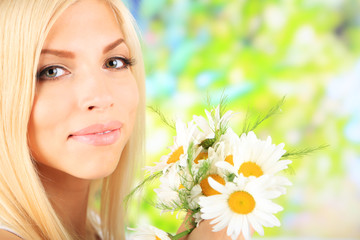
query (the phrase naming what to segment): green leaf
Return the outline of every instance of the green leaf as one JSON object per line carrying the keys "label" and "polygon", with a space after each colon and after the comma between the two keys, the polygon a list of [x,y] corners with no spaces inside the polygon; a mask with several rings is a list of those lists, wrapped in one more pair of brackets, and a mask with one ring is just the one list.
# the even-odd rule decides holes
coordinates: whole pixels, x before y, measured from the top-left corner
{"label": "green leaf", "polygon": [[310,148],[296,149],[287,151],[284,155],[282,155],[281,159],[294,159],[303,157],[311,153],[316,151],[321,150],[328,147],[330,145],[319,145],[321,146]]}
{"label": "green leaf", "polygon": [[147,177],[139,184],[125,197],[123,203],[124,201],[125,206],[127,205],[129,200],[133,197],[135,193],[139,192],[145,185],[146,184],[152,181],[157,178],[158,178],[163,174],[162,171],[161,171],[154,173]]}
{"label": "green leaf", "polygon": [[281,107],[282,107],[285,101],[285,95],[281,100],[264,115],[259,115],[254,122],[250,122],[250,118],[248,114],[247,113],[243,128],[242,133],[246,133],[246,134],[251,131],[252,131],[257,128],[260,124],[274,115],[277,114],[281,111]]}
{"label": "green leaf", "polygon": [[170,120],[166,117],[165,116],[160,110],[158,107],[148,106],[148,108],[158,115],[163,122],[171,128],[175,130],[176,130],[176,125],[174,121],[172,120]]}

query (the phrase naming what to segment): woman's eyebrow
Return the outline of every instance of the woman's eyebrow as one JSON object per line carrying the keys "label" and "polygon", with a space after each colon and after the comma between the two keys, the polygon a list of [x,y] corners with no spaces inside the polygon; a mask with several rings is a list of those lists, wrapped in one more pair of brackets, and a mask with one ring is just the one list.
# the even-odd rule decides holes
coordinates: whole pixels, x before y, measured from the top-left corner
{"label": "woman's eyebrow", "polygon": [[120,38],[111,43],[106,46],[103,50],[103,54],[104,54],[113,49],[119,45],[124,42],[124,39]]}
{"label": "woman's eyebrow", "polygon": [[[75,59],[75,55],[73,52],[64,50],[46,49],[42,49],[41,54],[51,54],[59,57]],[[124,42],[124,39],[120,38],[118,39],[104,47],[103,51],[103,55],[104,54],[113,49],[119,45]]]}
{"label": "woman's eyebrow", "polygon": [[41,54],[50,54],[60,57],[66,58],[70,58],[74,59],[75,58],[75,54],[72,52],[63,50],[47,49],[42,49]]}

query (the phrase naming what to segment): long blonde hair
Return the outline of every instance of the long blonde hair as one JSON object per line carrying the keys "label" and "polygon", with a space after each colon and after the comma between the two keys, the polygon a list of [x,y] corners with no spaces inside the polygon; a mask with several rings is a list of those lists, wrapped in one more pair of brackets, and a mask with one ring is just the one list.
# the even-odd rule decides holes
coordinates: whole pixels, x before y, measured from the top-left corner
{"label": "long blonde hair", "polygon": [[[48,32],[53,24],[63,11],[77,0],[1,0],[0,5],[0,224],[6,225],[14,230],[25,239],[80,239],[67,229],[57,215],[48,198],[39,177],[28,147],[27,136],[27,127],[35,94],[36,74],[40,53]],[[89,200],[89,206],[93,206],[92,202],[96,195],[101,191],[100,224],[104,240],[117,239],[124,239],[124,207],[121,202],[131,186],[130,180],[133,176],[134,164],[139,163],[138,159],[142,159],[143,150],[145,107],[145,79],[142,55],[133,18],[122,2],[115,0],[103,0],[110,5],[125,37],[125,41],[130,50],[132,57],[136,58],[136,63],[131,69],[137,81],[140,94],[140,101],[137,114],[137,118],[133,132],[123,152],[117,168],[109,177],[92,182]],[[93,218],[89,215],[89,223],[96,224]]]}

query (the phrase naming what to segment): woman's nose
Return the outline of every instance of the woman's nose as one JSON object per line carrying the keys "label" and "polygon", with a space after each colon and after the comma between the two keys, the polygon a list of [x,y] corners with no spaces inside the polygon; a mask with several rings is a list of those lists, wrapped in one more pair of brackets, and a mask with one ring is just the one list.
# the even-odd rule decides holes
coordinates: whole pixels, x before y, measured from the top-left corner
{"label": "woman's nose", "polygon": [[80,93],[79,94],[80,108],[86,111],[103,111],[114,106],[114,97],[112,92],[111,87],[107,82],[112,80],[108,79],[104,79],[104,76],[99,76],[91,75],[87,79],[83,80],[81,85],[79,88]]}
{"label": "woman's nose", "polygon": [[114,104],[112,100],[112,97],[108,95],[104,95],[100,96],[100,95],[90,100],[85,104],[85,108],[90,111],[100,110],[104,110],[108,108],[111,108]]}

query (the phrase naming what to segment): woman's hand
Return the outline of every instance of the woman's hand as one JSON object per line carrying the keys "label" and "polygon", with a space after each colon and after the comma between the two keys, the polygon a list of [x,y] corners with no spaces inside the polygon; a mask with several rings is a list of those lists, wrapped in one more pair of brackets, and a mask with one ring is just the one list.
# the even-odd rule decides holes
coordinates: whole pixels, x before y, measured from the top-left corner
{"label": "woman's hand", "polygon": [[[197,240],[201,239],[212,240],[231,240],[231,237],[227,236],[226,232],[227,228],[222,229],[222,230],[217,232],[213,232],[212,229],[213,225],[210,224],[211,220],[203,220],[199,225],[198,227],[197,227],[188,235],[179,239],[180,240]],[[180,227],[177,233],[180,233],[187,230],[188,229],[193,227],[195,226],[190,226],[186,227],[186,220],[190,215],[190,213],[188,213],[184,221]],[[244,240],[244,238],[241,233],[237,239],[238,240]],[[251,227],[251,235],[252,235],[254,231]]]}

